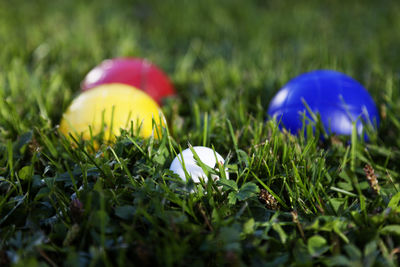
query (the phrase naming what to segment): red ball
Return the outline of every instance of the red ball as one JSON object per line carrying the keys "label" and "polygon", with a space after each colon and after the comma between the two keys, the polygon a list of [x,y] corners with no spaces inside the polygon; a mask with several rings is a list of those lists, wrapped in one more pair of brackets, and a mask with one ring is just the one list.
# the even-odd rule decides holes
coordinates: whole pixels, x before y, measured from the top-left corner
{"label": "red ball", "polygon": [[145,59],[135,58],[116,58],[114,59],[109,59],[104,61],[88,73],[81,85],[83,91],[88,90],[99,85],[113,83],[120,83],[133,86],[142,90],[152,97],[160,105],[163,98],[169,96],[174,95],[175,91],[171,82],[165,73],[164,73],[157,67]]}

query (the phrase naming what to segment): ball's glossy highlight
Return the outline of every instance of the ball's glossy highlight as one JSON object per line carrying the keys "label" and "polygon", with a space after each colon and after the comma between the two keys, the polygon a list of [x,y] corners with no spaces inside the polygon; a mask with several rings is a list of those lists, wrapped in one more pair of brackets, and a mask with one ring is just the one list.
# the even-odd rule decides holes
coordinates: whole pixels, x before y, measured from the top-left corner
{"label": "ball's glossy highlight", "polygon": [[378,127],[379,123],[379,117],[377,108],[372,98],[365,88],[357,81],[350,77],[337,71],[327,70],[316,70],[301,75],[289,81],[275,96],[270,103],[268,111],[268,115],[272,117],[293,134],[297,133],[302,129],[304,113],[312,121],[312,117],[306,106],[315,114],[319,113],[323,126],[327,132],[339,135],[351,135],[353,127],[352,123],[356,121],[356,127],[358,134],[362,133],[367,123],[374,127]]}
{"label": "ball's glossy highlight", "polygon": [[[87,140],[103,131],[105,140],[113,140],[115,136],[120,134],[120,128],[130,130],[133,125],[134,132],[139,131],[139,136],[146,138],[150,136],[154,133],[157,139],[156,127],[161,134],[161,127],[165,125],[165,121],[161,110],[155,101],[142,91],[130,86],[121,84],[106,84],[82,93],[73,101],[63,116],[59,129],[66,137],[70,133],[77,137],[82,136],[83,139]],[[158,126],[153,128],[153,118]]]}
{"label": "ball's glossy highlight", "polygon": [[[170,166],[170,170],[179,175],[182,180],[186,181],[186,176],[182,164],[183,162],[187,172],[195,183],[199,183],[201,178],[207,181],[208,179],[202,168],[197,164],[192,152],[189,147],[181,153],[175,157]],[[222,156],[216,152],[214,153],[213,149],[206,147],[198,146],[192,147],[196,153],[204,164],[211,168],[218,168],[218,164],[224,164],[224,160]],[[227,178],[229,178],[229,173],[226,171],[225,173]]]}
{"label": "ball's glossy highlight", "polygon": [[117,58],[106,60],[89,72],[82,83],[81,86],[84,91],[103,84],[118,83],[130,85],[142,90],[152,97],[158,104],[162,104],[162,99],[175,94],[175,91],[171,82],[167,75],[155,65],[144,59],[136,58]]}

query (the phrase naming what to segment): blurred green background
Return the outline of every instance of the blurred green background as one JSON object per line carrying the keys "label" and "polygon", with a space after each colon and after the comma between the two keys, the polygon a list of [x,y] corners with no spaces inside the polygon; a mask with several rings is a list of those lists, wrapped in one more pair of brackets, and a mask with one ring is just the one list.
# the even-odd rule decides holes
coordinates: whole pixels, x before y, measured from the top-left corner
{"label": "blurred green background", "polygon": [[14,66],[23,63],[32,72],[42,69],[44,75],[50,80],[59,75],[64,86],[74,92],[78,90],[80,81],[91,68],[105,58],[120,56],[138,56],[148,58],[159,65],[170,74],[182,93],[188,91],[193,84],[206,85],[200,71],[211,65],[224,71],[218,73],[221,77],[213,77],[213,86],[218,87],[218,80],[231,79],[229,84],[234,92],[241,88],[261,87],[276,91],[280,85],[301,72],[318,68],[335,68],[355,77],[369,87],[370,76],[385,73],[398,73],[399,58],[398,49],[400,44],[399,29],[399,5],[394,1],[261,1],[170,1],[4,1],[0,2],[0,30],[1,62],[13,62],[1,66],[3,72]]}

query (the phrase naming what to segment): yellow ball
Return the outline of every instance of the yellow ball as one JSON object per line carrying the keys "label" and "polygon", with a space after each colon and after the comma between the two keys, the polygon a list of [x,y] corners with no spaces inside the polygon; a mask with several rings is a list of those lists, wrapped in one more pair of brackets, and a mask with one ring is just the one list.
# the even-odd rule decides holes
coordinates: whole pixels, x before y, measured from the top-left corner
{"label": "yellow ball", "polygon": [[63,116],[59,129],[66,137],[70,133],[77,137],[82,136],[83,139],[87,140],[103,131],[105,140],[113,140],[115,136],[120,134],[120,128],[130,130],[132,124],[134,132],[138,131],[140,126],[139,136],[146,138],[152,135],[154,131],[154,136],[158,139],[157,129],[153,127],[153,118],[157,126],[160,134],[161,132],[161,126],[165,126],[165,120],[161,110],[157,104],[152,98],[142,91],[131,86],[120,84],[105,84],[82,93],[73,101]]}

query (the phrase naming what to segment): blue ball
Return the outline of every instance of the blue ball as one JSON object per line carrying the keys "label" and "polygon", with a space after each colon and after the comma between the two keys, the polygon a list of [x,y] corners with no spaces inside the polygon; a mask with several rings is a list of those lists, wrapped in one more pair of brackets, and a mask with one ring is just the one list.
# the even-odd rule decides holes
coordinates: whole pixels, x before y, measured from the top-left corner
{"label": "blue ball", "polygon": [[302,129],[304,113],[307,118],[313,120],[304,102],[314,114],[320,113],[321,122],[328,133],[333,133],[339,135],[351,135],[352,131],[352,122],[356,121],[356,127],[358,134],[362,133],[366,123],[370,124],[374,127],[378,127],[379,123],[379,117],[377,108],[372,98],[364,87],[358,82],[352,78],[340,72],[329,70],[316,70],[301,75],[289,81],[273,98],[269,106],[268,115],[272,117],[292,133],[297,133]]}

